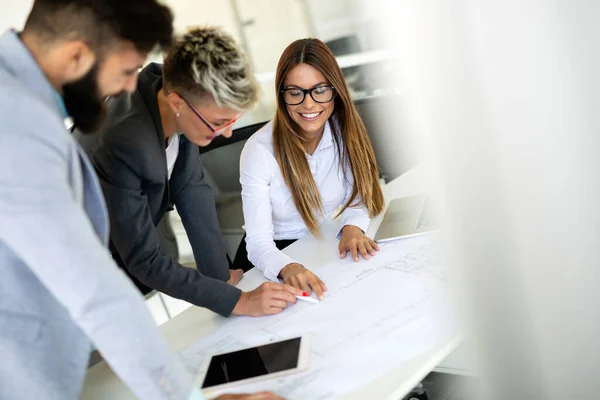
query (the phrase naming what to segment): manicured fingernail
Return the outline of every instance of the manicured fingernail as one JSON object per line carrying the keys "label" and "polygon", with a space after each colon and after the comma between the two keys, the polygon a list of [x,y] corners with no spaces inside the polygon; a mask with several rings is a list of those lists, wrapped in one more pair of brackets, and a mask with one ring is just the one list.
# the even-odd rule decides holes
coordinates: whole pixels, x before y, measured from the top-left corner
{"label": "manicured fingernail", "polygon": [[302,292],[302,296],[307,297],[308,295],[308,293],[304,292]]}

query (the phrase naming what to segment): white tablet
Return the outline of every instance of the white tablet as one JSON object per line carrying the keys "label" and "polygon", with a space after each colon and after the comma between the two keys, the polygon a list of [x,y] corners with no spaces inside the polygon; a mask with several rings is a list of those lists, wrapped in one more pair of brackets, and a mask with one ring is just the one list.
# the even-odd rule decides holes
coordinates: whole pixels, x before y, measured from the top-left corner
{"label": "white tablet", "polygon": [[226,388],[234,385],[248,383],[273,378],[308,369],[310,351],[308,335],[284,340],[265,344],[232,352],[214,355],[206,357],[199,370],[196,380],[196,386],[207,394],[214,390]]}

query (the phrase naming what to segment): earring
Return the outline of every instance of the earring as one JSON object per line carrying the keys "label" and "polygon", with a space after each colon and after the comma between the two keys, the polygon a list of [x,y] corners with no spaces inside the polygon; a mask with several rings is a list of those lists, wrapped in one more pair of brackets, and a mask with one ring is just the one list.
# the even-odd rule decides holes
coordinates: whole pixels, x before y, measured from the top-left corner
{"label": "earring", "polygon": [[181,113],[180,115],[180,113],[176,113],[176,117],[179,118],[180,118]]}

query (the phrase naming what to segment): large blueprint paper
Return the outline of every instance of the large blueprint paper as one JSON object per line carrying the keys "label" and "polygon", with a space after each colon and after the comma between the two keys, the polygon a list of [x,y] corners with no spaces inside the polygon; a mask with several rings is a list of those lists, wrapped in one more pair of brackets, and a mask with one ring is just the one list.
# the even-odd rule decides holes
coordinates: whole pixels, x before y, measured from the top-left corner
{"label": "large blueprint paper", "polygon": [[383,244],[378,254],[367,261],[354,262],[348,259],[332,262],[317,272],[329,288],[325,299],[317,304],[299,302],[278,315],[258,318],[238,317],[231,318],[208,338],[204,338],[182,350],[181,355],[191,372],[195,374],[205,355],[234,350],[274,340],[307,334],[311,335],[311,357],[309,371],[237,387],[226,392],[237,393],[271,390],[289,399],[332,399],[360,387],[402,363],[456,336],[459,332],[448,297],[446,272],[435,247],[435,236],[427,235]]}

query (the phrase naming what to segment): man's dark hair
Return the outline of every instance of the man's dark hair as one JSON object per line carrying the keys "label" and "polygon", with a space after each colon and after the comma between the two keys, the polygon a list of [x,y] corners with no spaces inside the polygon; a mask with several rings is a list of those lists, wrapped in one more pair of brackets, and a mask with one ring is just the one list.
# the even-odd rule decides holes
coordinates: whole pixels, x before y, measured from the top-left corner
{"label": "man's dark hair", "polygon": [[141,52],[149,52],[158,45],[161,49],[165,50],[170,46],[173,35],[173,15],[170,9],[156,0],[35,0],[31,11],[25,25],[24,31],[33,32],[50,41],[58,39],[81,39],[86,41],[93,51],[101,53],[119,40],[129,41]]}

